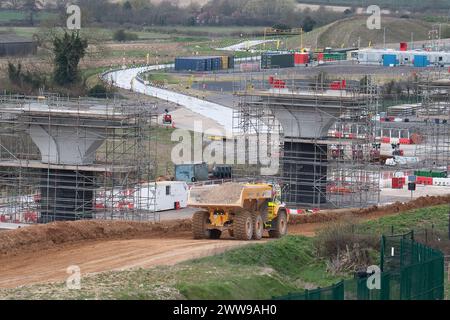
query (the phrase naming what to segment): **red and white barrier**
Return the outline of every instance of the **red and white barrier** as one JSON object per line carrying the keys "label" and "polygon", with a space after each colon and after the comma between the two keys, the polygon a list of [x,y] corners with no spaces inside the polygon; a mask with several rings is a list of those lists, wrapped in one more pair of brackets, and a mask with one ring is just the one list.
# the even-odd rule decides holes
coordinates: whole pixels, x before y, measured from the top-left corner
{"label": "red and white barrier", "polygon": [[314,214],[319,212],[321,210],[317,208],[313,209],[293,209],[287,208],[287,213],[290,215],[301,215]]}
{"label": "red and white barrier", "polygon": [[287,211],[289,215],[301,215],[305,214],[305,210],[301,209],[291,209],[287,208]]}
{"label": "red and white barrier", "polygon": [[381,143],[391,144],[395,144],[408,145],[413,144],[412,140],[409,138],[395,138],[385,137],[381,137],[380,140]]}

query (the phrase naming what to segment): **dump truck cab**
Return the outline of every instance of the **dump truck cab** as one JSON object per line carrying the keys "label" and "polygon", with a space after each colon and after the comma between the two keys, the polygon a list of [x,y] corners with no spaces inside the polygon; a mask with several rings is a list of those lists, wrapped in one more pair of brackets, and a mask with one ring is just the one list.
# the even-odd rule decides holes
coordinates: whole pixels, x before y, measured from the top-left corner
{"label": "dump truck cab", "polygon": [[189,193],[188,200],[188,206],[202,209],[194,214],[193,221],[193,232],[194,238],[201,239],[209,238],[214,239],[220,238],[223,232],[227,231],[231,237],[242,240],[261,239],[265,230],[267,230],[270,237],[281,237],[287,233],[288,213],[281,201],[281,189],[279,185],[262,183],[257,184],[243,183],[227,183],[220,185],[196,187],[192,188]]}

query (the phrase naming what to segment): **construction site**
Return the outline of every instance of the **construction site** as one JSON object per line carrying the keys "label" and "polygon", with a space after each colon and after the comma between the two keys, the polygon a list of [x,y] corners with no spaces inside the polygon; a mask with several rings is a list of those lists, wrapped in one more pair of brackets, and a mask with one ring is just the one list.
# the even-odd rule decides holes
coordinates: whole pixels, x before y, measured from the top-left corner
{"label": "construction site", "polygon": [[[440,34],[437,42],[435,25],[418,50],[416,42],[386,44],[386,29],[382,48],[352,44],[335,48],[318,45],[327,35],[276,24],[253,37],[241,34],[226,41],[208,35],[198,43],[190,38],[170,47],[171,53],[158,53],[172,38],[139,39],[146,32],[112,44],[122,47],[111,64],[84,70],[94,85],[84,98],[56,93],[63,85],[53,86],[55,93],[39,88],[37,94],[21,94],[0,87],[0,299],[44,299],[301,300],[448,300],[450,285],[444,274],[450,260],[450,68],[450,55]],[[16,86],[33,75],[8,62],[8,79]],[[146,52],[145,63],[135,62],[127,47],[137,50],[147,42],[153,42],[156,54]],[[367,283],[374,266],[381,270],[381,287],[372,289]],[[67,277],[80,272],[81,286],[71,290]],[[106,93],[102,98],[94,97],[96,92]],[[101,44],[94,44],[101,54]]]}
{"label": "construction site", "polygon": [[[379,160],[379,150],[376,146],[375,132],[376,126],[371,117],[377,112],[377,88],[369,82],[363,87],[358,86],[348,87],[342,90],[330,90],[330,82],[313,83],[308,86],[299,81],[284,79],[275,79],[271,77],[265,87],[257,88],[247,84],[240,86],[251,90],[237,92],[239,102],[234,115],[235,124],[234,129],[241,135],[277,135],[281,137],[279,154],[280,168],[279,176],[288,191],[284,195],[283,202],[294,208],[344,208],[365,207],[378,202],[379,182],[379,169],[376,165]],[[345,132],[330,132],[333,126],[346,128]],[[261,141],[270,141],[269,137]]]}
{"label": "construction site", "polygon": [[2,222],[21,223],[47,223],[55,221],[71,221],[85,219],[120,219],[146,221],[155,219],[153,191],[156,171],[157,132],[151,129],[156,126],[156,114],[152,114],[147,106],[127,103],[123,101],[67,100],[56,97],[25,97],[3,96],[1,100],[1,173],[2,199],[0,216]]}

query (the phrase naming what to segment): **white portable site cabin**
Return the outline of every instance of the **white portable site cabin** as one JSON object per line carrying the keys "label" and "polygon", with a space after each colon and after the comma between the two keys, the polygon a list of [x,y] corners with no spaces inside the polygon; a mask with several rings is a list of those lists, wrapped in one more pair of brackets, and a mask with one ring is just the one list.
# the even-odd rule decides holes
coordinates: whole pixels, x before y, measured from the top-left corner
{"label": "white portable site cabin", "polygon": [[384,55],[395,55],[398,60],[398,65],[414,66],[414,61],[417,56],[423,56],[427,57],[428,65],[425,66],[450,66],[450,52],[444,51],[434,51],[414,50],[410,50],[404,51],[392,49],[361,49],[352,53],[352,57],[356,57],[357,61],[362,64],[377,65],[383,65],[383,59]]}
{"label": "white portable site cabin", "polygon": [[383,55],[387,53],[386,50],[366,49],[362,49],[358,51],[357,52],[357,59],[359,63],[365,64],[382,65],[383,63]]}
{"label": "white portable site cabin", "polygon": [[163,181],[161,182],[154,182],[144,183],[134,188],[128,189],[117,187],[112,191],[96,191],[95,206],[100,209],[107,209],[105,208],[126,210],[128,208],[154,212],[177,209],[184,208],[187,206],[188,189],[187,183],[180,181]]}
{"label": "white portable site cabin", "polygon": [[180,181],[164,181],[160,182],[155,182],[141,185],[134,196],[134,202],[137,209],[143,210],[154,211],[156,212],[183,208],[187,208],[188,188],[187,183]]}

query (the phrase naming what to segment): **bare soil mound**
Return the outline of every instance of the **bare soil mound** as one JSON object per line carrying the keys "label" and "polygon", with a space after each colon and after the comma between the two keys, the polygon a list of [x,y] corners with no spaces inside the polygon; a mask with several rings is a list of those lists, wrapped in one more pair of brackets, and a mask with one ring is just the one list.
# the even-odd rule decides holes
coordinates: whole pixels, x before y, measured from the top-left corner
{"label": "bare soil mound", "polygon": [[44,225],[37,225],[10,231],[0,232],[0,255],[4,255],[17,254],[22,252],[47,249],[52,248],[55,244],[59,245],[83,241],[102,240],[127,239],[163,237],[176,236],[183,232],[191,230],[191,220],[185,220],[169,221],[161,223],[121,221],[89,220],[84,221],[62,222],[56,222]]}
{"label": "bare soil mound", "polygon": [[390,205],[378,207],[379,206],[374,206],[362,209],[349,209],[327,210],[314,214],[299,216],[292,216],[290,220],[290,224],[295,224],[316,223],[334,221],[347,217],[379,217],[416,209],[446,204],[450,204],[450,195],[444,196],[431,196],[421,197],[409,202],[404,203],[398,202]]}
{"label": "bare soil mound", "polygon": [[239,183],[223,183],[225,184],[214,186],[210,186],[194,188],[191,192],[191,201],[195,202],[195,204],[233,204],[238,202],[240,198],[244,186]]}

